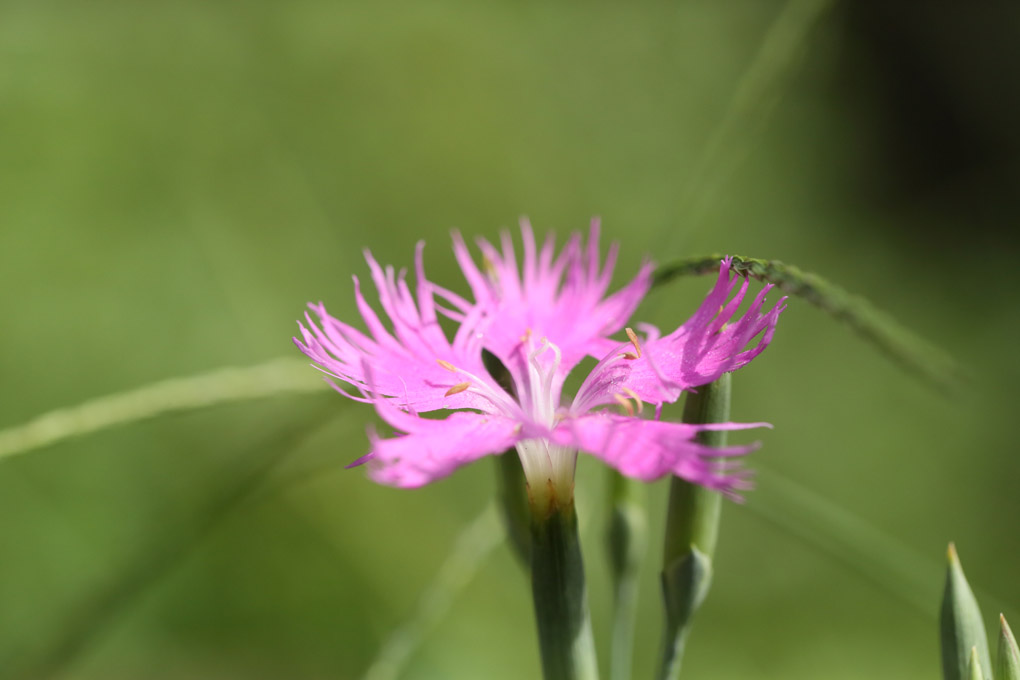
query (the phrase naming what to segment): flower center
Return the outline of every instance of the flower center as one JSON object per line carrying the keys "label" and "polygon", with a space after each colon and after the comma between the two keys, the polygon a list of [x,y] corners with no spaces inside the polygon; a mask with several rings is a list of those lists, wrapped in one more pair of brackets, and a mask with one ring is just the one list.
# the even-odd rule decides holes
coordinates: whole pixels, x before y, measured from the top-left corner
{"label": "flower center", "polygon": [[[547,514],[554,507],[573,501],[573,483],[577,452],[554,444],[543,438],[534,438],[518,442],[516,446],[528,484],[529,498],[536,511]],[[535,346],[529,332],[523,339],[527,354],[527,377],[524,385],[518,387],[521,406],[527,416],[539,425],[552,429],[557,423],[561,382],[557,374],[561,363],[562,355],[558,347],[544,338]]]}

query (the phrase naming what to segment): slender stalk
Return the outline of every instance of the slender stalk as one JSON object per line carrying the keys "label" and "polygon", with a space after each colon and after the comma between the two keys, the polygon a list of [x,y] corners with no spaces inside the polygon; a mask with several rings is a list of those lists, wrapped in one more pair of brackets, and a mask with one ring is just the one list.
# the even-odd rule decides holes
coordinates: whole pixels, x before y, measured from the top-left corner
{"label": "slender stalk", "polygon": [[606,538],[614,592],[610,669],[610,680],[629,680],[631,676],[640,566],[647,548],[647,516],[645,505],[644,485],[636,480],[628,478],[608,467],[611,505],[608,529]]}
{"label": "slender stalk", "polygon": [[167,413],[201,409],[207,407],[292,393],[324,392],[323,383],[309,375],[307,362],[297,359],[279,358],[256,365],[242,368],[228,367],[197,375],[167,379],[138,388],[92,399],[76,406],[41,414],[25,424],[0,431],[0,460],[108,428],[157,417]]}
{"label": "slender stalk", "polygon": [[[766,260],[741,256],[732,256],[732,269],[741,275],[776,285],[780,290],[803,299],[844,323],[901,367],[932,386],[942,389],[958,389],[967,382],[966,372],[951,355],[915,334],[862,297],[856,296],[818,275],[776,260]],[[658,268],[653,281],[653,287],[663,285],[681,276],[715,274],[724,255],[719,254],[681,259]]]}
{"label": "slender stalk", "polygon": [[[727,182],[755,148],[796,69],[803,62],[806,52],[805,46],[813,28],[835,4],[832,0],[789,0],[778,13],[765,34],[754,57],[740,77],[725,109],[720,114],[691,170],[690,177],[678,194],[678,202],[671,213],[676,224],[699,226],[727,188]],[[677,244],[678,229],[663,229],[657,236],[656,252],[671,252]]]}
{"label": "slender stalk", "polygon": [[361,680],[396,680],[428,634],[445,615],[456,598],[478,572],[485,560],[499,544],[502,539],[497,512],[494,504],[490,504],[460,534],[453,545],[448,556],[427,589],[423,592],[413,613],[399,626],[391,632],[379,650],[375,659],[363,676]]}
{"label": "slender stalk", "polygon": [[597,680],[598,674],[595,650],[587,603],[585,578],[575,509],[572,500],[566,505],[554,505],[546,516],[533,517],[531,550],[532,586],[544,680]]}
{"label": "slender stalk", "polygon": [[[657,679],[674,680],[679,677],[683,655],[694,615],[707,594],[712,579],[712,561],[717,540],[722,498],[719,493],[674,477],[671,481],[664,546],[662,585],[666,620],[664,629],[663,652]],[[731,385],[730,374],[724,374],[718,381],[701,387],[687,396],[683,419],[687,423],[728,422]],[[710,431],[699,434],[699,440],[706,445],[720,447],[726,444],[726,432]]]}

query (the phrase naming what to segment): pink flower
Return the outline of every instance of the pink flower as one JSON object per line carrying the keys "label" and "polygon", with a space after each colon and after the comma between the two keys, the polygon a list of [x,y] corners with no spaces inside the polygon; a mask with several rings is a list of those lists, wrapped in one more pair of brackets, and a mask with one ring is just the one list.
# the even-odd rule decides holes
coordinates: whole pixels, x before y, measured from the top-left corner
{"label": "pink flower", "polygon": [[[785,299],[765,311],[766,285],[741,316],[736,314],[750,284],[730,270],[730,260],[722,260],[718,280],[692,318],[664,337],[653,326],[641,325],[642,337],[624,325],[650,287],[652,265],[646,261],[630,284],[606,297],[618,247],[613,243],[604,264],[599,254],[599,222],[593,221],[588,243],[575,233],[557,255],[551,235],[538,250],[530,225],[522,221],[523,266],[519,269],[510,233],[502,233],[500,249],[479,239],[483,265],[479,269],[459,234],[454,234],[454,251],[475,299],[470,301],[427,280],[423,264],[423,242],[416,247],[414,291],[392,267],[381,268],[369,253],[365,254],[382,307],[391,322],[389,330],[365,300],[355,276],[355,300],[368,330],[367,334],[329,315],[322,304],[309,306],[318,317],[318,324],[307,314],[296,344],[326,375],[333,387],[352,398],[373,403],[382,419],[402,434],[386,439],[370,433],[372,450],[354,464],[368,463],[372,478],[400,488],[425,485],[476,459],[517,447],[533,499],[540,507],[571,498],[577,450],[593,454],[626,475],[648,481],[672,474],[730,494],[747,486],[746,473],[736,465],[753,446],[712,449],[693,441],[699,430],[757,428],[764,423],[692,425],[640,418],[644,402],[659,406],[748,363],[769,344]],[[563,379],[587,355],[599,360],[570,402],[562,400]],[[509,371],[514,387],[509,392],[484,368],[483,349],[495,355]],[[451,341],[439,326],[440,313],[459,325]],[[416,414],[441,408],[456,411],[444,419],[424,418]],[[353,386],[362,396],[349,395],[336,381]],[[626,341],[609,338],[624,328]],[[626,415],[599,407],[621,407]]]}

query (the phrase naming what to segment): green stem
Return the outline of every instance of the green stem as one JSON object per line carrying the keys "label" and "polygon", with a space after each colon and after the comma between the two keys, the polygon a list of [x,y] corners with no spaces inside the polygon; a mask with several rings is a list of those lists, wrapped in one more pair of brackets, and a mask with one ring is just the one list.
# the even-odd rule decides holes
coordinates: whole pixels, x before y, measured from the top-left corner
{"label": "green stem", "polygon": [[614,590],[613,617],[610,668],[610,680],[629,680],[631,674],[640,566],[646,550],[647,538],[647,515],[645,507],[644,485],[636,480],[628,478],[611,468],[607,468],[610,482],[611,511],[607,535],[607,544]]}
{"label": "green stem", "polygon": [[[675,477],[671,481],[664,546],[662,581],[665,616],[663,652],[658,675],[659,680],[674,680],[679,677],[686,642],[694,615],[707,594],[712,579],[712,562],[717,540],[722,498],[719,493]],[[688,394],[685,405],[683,421],[694,424],[728,422],[731,386],[730,374],[724,374],[719,380],[699,388],[697,393]],[[726,446],[726,433],[721,431],[708,431],[698,434],[700,443],[715,447]]]}
{"label": "green stem", "polygon": [[532,586],[544,680],[598,680],[598,671],[586,595],[585,578],[575,510],[572,500],[568,506],[555,506],[546,517],[533,517],[531,550]]}

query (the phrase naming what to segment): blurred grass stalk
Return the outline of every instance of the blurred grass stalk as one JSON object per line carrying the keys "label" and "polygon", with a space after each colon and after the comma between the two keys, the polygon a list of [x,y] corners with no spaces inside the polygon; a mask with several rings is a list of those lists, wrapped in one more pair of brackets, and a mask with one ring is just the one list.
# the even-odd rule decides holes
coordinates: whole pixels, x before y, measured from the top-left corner
{"label": "blurred grass stalk", "polygon": [[322,391],[322,384],[309,376],[307,362],[298,359],[278,358],[253,366],[240,368],[229,367],[194,376],[168,379],[132,390],[94,399],[74,407],[52,411],[41,415],[22,425],[0,431],[0,460],[103,429],[159,416],[171,412],[193,410],[223,404],[269,397],[290,393],[304,393]]}
{"label": "blurred grass stalk", "polygon": [[610,680],[630,680],[633,661],[633,651],[638,599],[640,569],[647,546],[648,523],[645,499],[645,483],[625,476],[607,466],[610,508],[606,537],[606,544],[613,587],[613,612],[610,656]]}
{"label": "blurred grass stalk", "polygon": [[[717,198],[734,170],[749,156],[759,135],[780,98],[783,85],[806,48],[807,37],[813,27],[834,4],[833,0],[789,0],[772,23],[759,49],[740,78],[718,124],[713,128],[689,179],[682,188],[674,219],[676,224],[693,225],[702,220]],[[656,252],[671,252],[677,230],[663,229],[656,246]]]}
{"label": "blurred grass stalk", "polygon": [[500,529],[499,514],[494,504],[490,503],[458,536],[449,554],[432,582],[422,594],[414,612],[407,620],[391,633],[383,644],[375,660],[363,676],[363,680],[396,680],[412,655],[430,630],[446,615],[452,603],[481,567],[485,560],[506,536]]}
{"label": "blurred grass stalk", "polygon": [[0,659],[4,678],[31,680],[59,677],[104,636],[137,601],[176,569],[237,509],[252,500],[265,486],[284,461],[314,436],[328,422],[327,413],[336,407],[324,403],[306,414],[304,418],[248,451],[243,458],[250,461],[250,467],[242,471],[229,469],[207,501],[197,521],[169,522],[151,536],[128,564],[88,590],[78,602],[66,608],[62,624],[50,635],[45,635],[25,645],[20,657]]}

